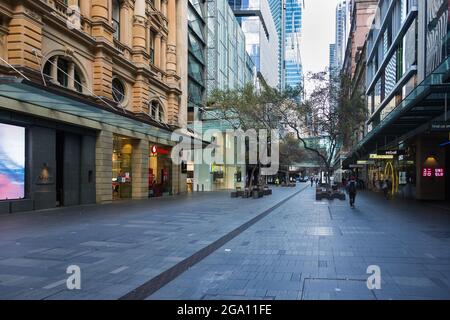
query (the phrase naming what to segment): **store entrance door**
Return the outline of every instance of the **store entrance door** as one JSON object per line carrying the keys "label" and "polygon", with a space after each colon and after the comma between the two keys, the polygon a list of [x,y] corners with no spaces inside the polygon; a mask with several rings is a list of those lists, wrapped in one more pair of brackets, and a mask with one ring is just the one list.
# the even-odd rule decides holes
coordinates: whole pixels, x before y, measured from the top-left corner
{"label": "store entrance door", "polygon": [[56,182],[56,196],[57,206],[64,206],[64,201],[63,197],[64,193],[64,138],[64,133],[60,131],[56,131]]}
{"label": "store entrance door", "polygon": [[56,194],[57,206],[68,206],[80,204],[80,187],[81,183],[80,179],[81,171],[81,143],[79,135],[66,132],[57,131],[56,136]]}

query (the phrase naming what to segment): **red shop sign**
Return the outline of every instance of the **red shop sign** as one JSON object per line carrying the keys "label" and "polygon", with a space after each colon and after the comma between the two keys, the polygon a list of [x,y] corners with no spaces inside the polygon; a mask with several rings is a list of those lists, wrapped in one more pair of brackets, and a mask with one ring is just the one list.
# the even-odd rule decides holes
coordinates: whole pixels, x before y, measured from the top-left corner
{"label": "red shop sign", "polygon": [[423,168],[422,171],[422,176],[425,177],[444,177],[445,172],[444,168]]}
{"label": "red shop sign", "polygon": [[169,154],[169,150],[155,146],[154,144],[151,148],[151,153],[154,154],[168,155]]}

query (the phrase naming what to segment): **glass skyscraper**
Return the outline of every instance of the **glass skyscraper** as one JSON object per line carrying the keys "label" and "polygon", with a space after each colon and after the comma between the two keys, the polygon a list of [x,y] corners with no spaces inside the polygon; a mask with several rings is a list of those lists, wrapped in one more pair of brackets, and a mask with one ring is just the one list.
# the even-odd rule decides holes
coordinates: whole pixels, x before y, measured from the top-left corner
{"label": "glass skyscraper", "polygon": [[339,73],[342,67],[344,60],[347,43],[348,38],[350,30],[350,1],[346,0],[340,0],[336,7],[336,34],[335,38],[336,58],[336,67]]}
{"label": "glass skyscraper", "polygon": [[284,53],[283,38],[284,34],[283,25],[283,0],[268,0],[269,4],[272,15],[275,25],[277,31],[278,39],[278,70],[280,82],[280,89],[283,89],[285,84],[285,80],[283,76],[284,75],[283,70],[283,66],[285,54]]}
{"label": "glass skyscraper", "polygon": [[198,109],[204,106],[206,97],[205,98],[206,86],[205,80],[206,68],[206,22],[205,18],[206,8],[206,0],[189,0],[188,3],[188,102],[189,120],[192,121],[198,118]]}
{"label": "glass skyscraper", "polygon": [[303,0],[284,0],[286,5],[285,24],[285,87],[289,86],[294,88],[302,85],[303,79],[303,73],[300,49],[301,44],[302,22],[302,18],[304,5]]}
{"label": "glass skyscraper", "polygon": [[246,41],[246,49],[255,65],[258,74],[258,78],[263,78],[266,83],[272,87],[279,87],[279,74],[277,66],[274,69],[274,61],[278,61],[278,56],[279,47],[278,36],[274,21],[269,7],[268,0],[227,0],[234,13],[245,35]]}
{"label": "glass skyscraper", "polygon": [[207,76],[207,92],[209,93],[215,89],[233,89],[242,87],[249,82],[253,82],[254,65],[249,55],[246,50],[246,40],[245,35],[229,5],[227,0],[209,0],[208,5],[208,16],[207,20],[208,34],[208,42],[207,55],[208,59]]}

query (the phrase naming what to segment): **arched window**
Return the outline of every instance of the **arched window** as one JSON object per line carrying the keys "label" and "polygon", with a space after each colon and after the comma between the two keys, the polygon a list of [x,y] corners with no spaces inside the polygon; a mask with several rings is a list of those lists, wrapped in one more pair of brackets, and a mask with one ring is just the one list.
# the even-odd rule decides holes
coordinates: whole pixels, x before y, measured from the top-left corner
{"label": "arched window", "polygon": [[112,82],[112,96],[114,101],[120,104],[124,102],[125,98],[125,87],[122,81],[117,78],[114,78]]}
{"label": "arched window", "polygon": [[150,116],[155,120],[161,122],[166,122],[164,110],[162,106],[157,100],[153,100],[150,104]]}
{"label": "arched window", "polygon": [[120,7],[121,5],[120,0],[112,0],[112,21],[114,29],[114,38],[118,40],[120,40]]}
{"label": "arched window", "polygon": [[81,72],[77,65],[73,61],[62,56],[55,56],[47,60],[44,66],[43,71],[44,75],[52,81],[60,84],[60,85],[79,92],[82,93],[83,89],[82,85],[84,80]]}

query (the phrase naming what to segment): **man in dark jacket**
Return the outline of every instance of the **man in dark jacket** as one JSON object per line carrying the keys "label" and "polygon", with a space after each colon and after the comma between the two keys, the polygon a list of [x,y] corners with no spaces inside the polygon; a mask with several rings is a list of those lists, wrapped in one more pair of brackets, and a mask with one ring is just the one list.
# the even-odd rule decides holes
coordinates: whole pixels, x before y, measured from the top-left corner
{"label": "man in dark jacket", "polygon": [[354,176],[352,176],[350,180],[347,184],[347,191],[349,195],[350,207],[354,207],[357,190],[357,184],[356,180]]}

